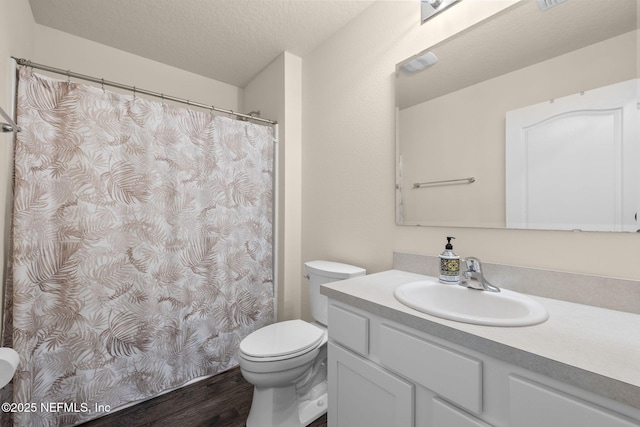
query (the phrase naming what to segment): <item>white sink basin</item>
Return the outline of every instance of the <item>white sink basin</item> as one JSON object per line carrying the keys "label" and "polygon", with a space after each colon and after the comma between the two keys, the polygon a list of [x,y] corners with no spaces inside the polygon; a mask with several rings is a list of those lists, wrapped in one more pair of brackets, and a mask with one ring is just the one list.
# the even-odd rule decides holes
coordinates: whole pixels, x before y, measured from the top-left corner
{"label": "white sink basin", "polygon": [[394,293],[395,298],[402,304],[427,314],[451,320],[479,325],[502,326],[526,326],[541,323],[548,319],[548,313],[545,307],[537,301],[525,295],[504,289],[500,293],[476,290],[453,284],[443,284],[437,281],[423,280],[399,286]]}

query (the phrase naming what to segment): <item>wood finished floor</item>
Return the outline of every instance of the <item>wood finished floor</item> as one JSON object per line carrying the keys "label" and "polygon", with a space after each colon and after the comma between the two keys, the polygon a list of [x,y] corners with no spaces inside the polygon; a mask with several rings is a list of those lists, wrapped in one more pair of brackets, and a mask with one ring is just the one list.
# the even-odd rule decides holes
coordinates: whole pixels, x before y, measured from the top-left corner
{"label": "wood finished floor", "polygon": [[[207,426],[224,427],[244,427],[250,408],[253,392],[253,386],[244,379],[238,367],[208,379],[184,387],[166,394],[85,423],[81,427],[141,427],[145,426],[172,427],[203,427]],[[326,414],[312,423],[309,427],[327,427]]]}

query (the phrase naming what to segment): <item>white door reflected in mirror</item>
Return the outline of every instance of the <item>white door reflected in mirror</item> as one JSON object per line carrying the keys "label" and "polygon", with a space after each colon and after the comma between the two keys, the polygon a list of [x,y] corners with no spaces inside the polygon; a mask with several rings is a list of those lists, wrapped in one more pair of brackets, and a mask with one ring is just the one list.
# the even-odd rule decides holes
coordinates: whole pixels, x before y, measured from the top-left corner
{"label": "white door reflected in mirror", "polygon": [[638,99],[636,91],[639,80],[635,79],[511,111],[506,113],[506,228],[565,230],[578,229],[588,231],[637,231],[636,214],[638,210],[640,155],[638,125]]}

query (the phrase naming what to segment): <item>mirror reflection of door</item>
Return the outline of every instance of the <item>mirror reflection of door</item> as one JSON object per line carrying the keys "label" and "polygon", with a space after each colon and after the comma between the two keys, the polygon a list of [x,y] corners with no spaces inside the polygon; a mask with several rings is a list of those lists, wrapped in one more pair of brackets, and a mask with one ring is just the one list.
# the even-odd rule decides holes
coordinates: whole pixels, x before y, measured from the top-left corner
{"label": "mirror reflection of door", "polygon": [[551,229],[559,230],[576,229],[591,231],[637,231],[637,222],[640,154],[636,146],[639,139],[638,126],[637,79],[620,83],[508,112],[506,116],[506,219],[508,228]]}
{"label": "mirror reflection of door", "polygon": [[[497,228],[514,227],[506,221],[505,128],[505,112],[584,91],[587,96],[595,89],[640,77],[638,13],[640,0],[615,0],[615,8],[607,0],[571,0],[542,11],[535,0],[513,2],[460,2],[451,10],[452,14],[464,11],[471,16],[484,16],[491,4],[501,4],[500,11],[436,44],[430,45],[398,64],[396,71],[396,221],[398,225]],[[405,72],[406,67],[428,52],[439,58],[437,63],[419,72]],[[414,188],[413,183],[475,177],[475,183]],[[575,222],[564,218],[556,229],[592,229],[588,225],[600,220],[580,217]],[[617,224],[607,224],[597,229],[636,232],[640,225],[631,227],[624,213]],[[565,190],[565,194],[582,191],[578,188]],[[561,194],[560,203],[571,199]],[[595,208],[579,210],[583,213]]]}

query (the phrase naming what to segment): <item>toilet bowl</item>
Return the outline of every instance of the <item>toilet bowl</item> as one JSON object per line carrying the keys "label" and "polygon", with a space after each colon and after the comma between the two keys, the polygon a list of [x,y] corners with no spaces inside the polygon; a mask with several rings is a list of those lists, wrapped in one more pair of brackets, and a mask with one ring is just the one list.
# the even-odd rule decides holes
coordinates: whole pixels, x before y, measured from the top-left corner
{"label": "toilet bowl", "polygon": [[3,347],[0,350],[0,388],[4,387],[7,384],[11,381],[19,363],[19,356],[17,352],[11,348]]}
{"label": "toilet bowl", "polygon": [[[323,394],[311,396],[309,392],[314,380],[319,377],[326,379],[326,348],[327,336],[326,331],[315,325],[298,319],[273,324],[260,329],[256,333],[260,335],[259,339],[251,335],[241,342],[240,361],[241,372],[247,381],[254,385],[254,394],[250,413],[247,422],[247,427],[266,426],[298,427],[306,425],[326,411],[326,386]],[[300,414],[299,403],[305,403],[314,410],[318,413]],[[265,348],[258,351],[261,343]],[[324,353],[324,360],[318,357]]]}
{"label": "toilet bowl", "polygon": [[345,264],[323,261],[312,261],[305,264],[309,285],[312,313],[317,322],[311,323],[298,319],[274,323],[259,329],[244,338],[240,344],[239,358],[241,371],[245,379],[255,387],[249,416],[246,423],[247,427],[304,427],[327,412],[327,368],[326,364],[328,335],[326,330],[328,302],[327,298],[319,293],[321,284],[363,275],[366,270]]}

